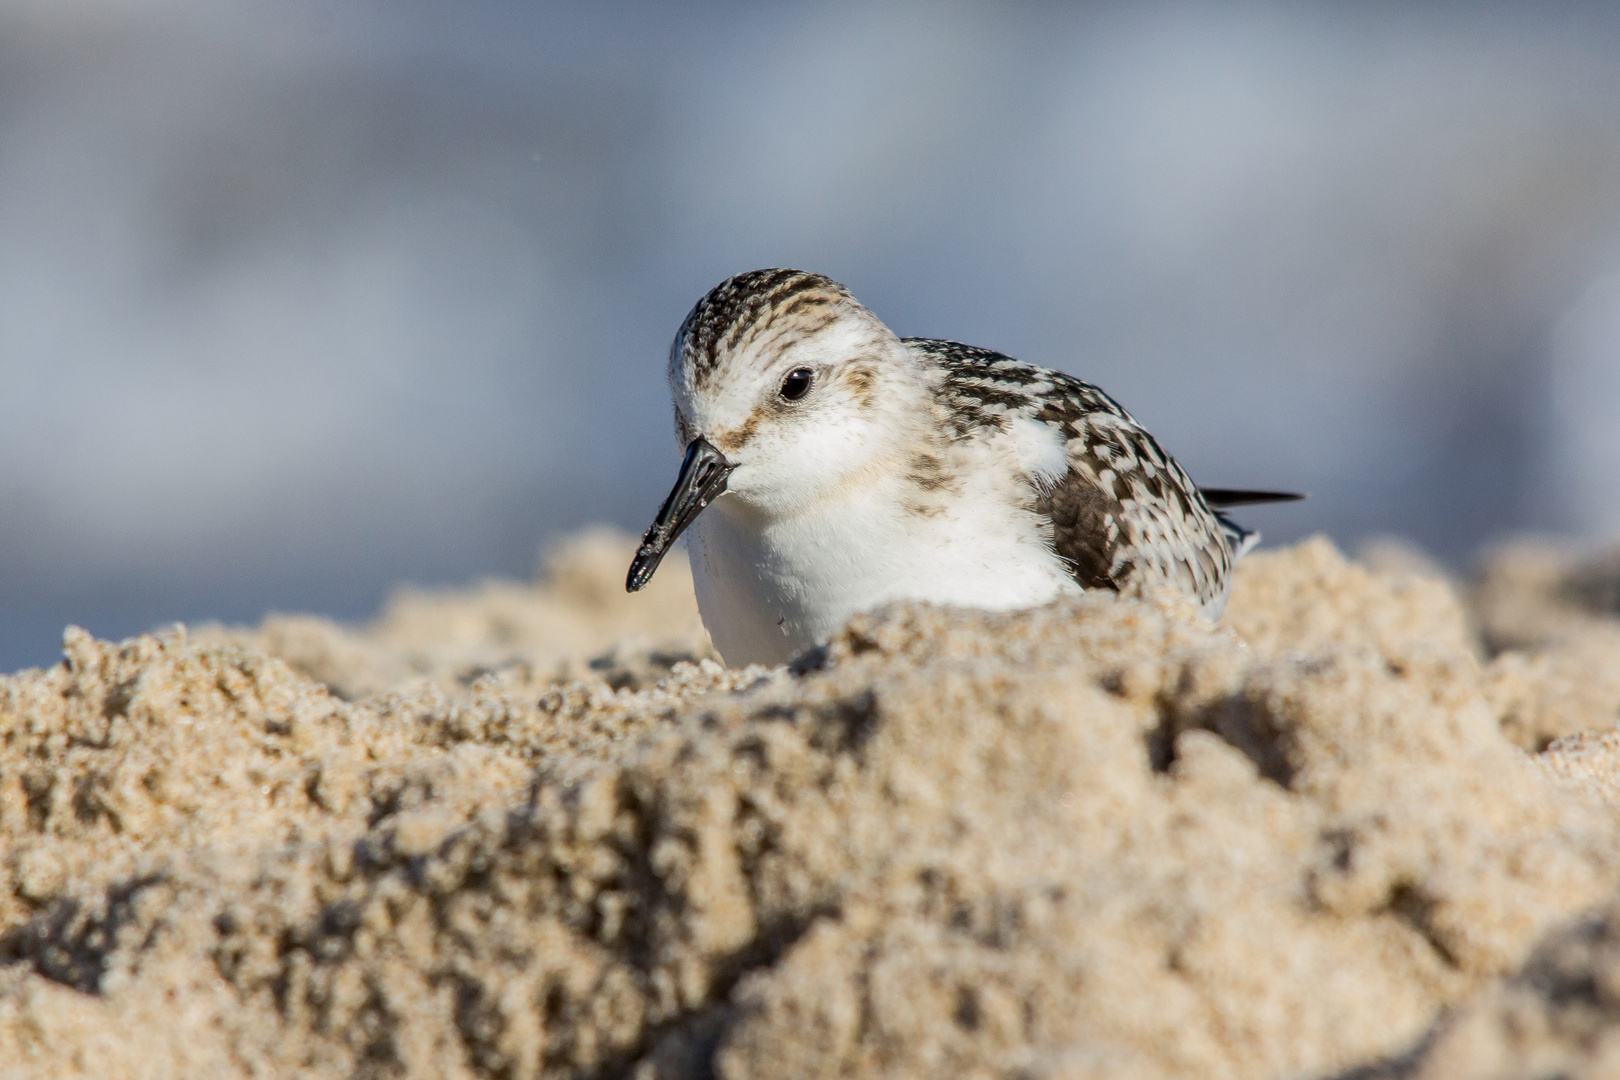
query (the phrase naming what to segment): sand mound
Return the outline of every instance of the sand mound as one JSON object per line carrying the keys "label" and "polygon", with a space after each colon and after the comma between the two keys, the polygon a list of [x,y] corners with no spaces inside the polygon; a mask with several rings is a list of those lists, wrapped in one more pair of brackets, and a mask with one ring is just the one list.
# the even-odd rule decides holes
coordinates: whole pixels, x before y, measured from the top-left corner
{"label": "sand mound", "polygon": [[542,583],[406,596],[363,629],[279,617],[252,631],[175,632],[114,645],[69,632],[64,665],[0,681],[0,1076],[753,1077],[868,1076],[1169,1077],[1614,1075],[1620,1048],[1620,735],[1602,680],[1570,685],[1589,656],[1620,665],[1599,559],[1513,577],[1511,551],[1485,566],[1470,611],[1446,582],[1412,559],[1349,563],[1323,540],[1246,560],[1224,626],[1211,627],[1174,599],[1090,597],[1007,616],[902,606],[862,618],[794,669],[726,671],[713,661],[676,563],[644,606],[620,592],[626,542],[599,535],[559,553]]}

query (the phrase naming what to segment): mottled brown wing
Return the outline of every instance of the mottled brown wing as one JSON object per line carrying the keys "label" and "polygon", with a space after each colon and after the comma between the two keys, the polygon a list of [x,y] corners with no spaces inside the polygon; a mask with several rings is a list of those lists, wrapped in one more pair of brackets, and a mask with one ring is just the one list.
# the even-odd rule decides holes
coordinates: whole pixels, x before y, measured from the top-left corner
{"label": "mottled brown wing", "polygon": [[1062,436],[1071,468],[1054,485],[1037,490],[1034,511],[1049,521],[1054,551],[1071,566],[1076,581],[1084,587],[1119,590],[1138,580],[1175,585],[1205,604],[1223,595],[1233,559],[1226,528],[1184,471],[1124,409],[1097,387],[1067,375],[1014,360],[999,353],[955,342],[925,339],[904,339],[909,347],[938,366],[945,376],[938,395],[947,417],[961,437],[972,437],[982,429],[1004,430],[1008,419],[1022,416],[1048,424]]}
{"label": "mottled brown wing", "polygon": [[1117,499],[1072,467],[1056,485],[1036,497],[1035,512],[1051,522],[1053,547],[1057,554],[1068,563],[1077,582],[1087,588],[1106,588],[1118,591],[1119,585],[1113,577],[1120,536],[1121,506]]}
{"label": "mottled brown wing", "polygon": [[1071,562],[1077,581],[1084,586],[1120,589],[1137,580],[1176,586],[1206,605],[1224,594],[1233,559],[1222,523],[1182,468],[1123,408],[1094,386],[1054,372],[1054,385],[1036,418],[1057,427],[1066,437],[1071,469],[1052,490],[1039,496],[1036,511],[1050,516],[1057,555]]}

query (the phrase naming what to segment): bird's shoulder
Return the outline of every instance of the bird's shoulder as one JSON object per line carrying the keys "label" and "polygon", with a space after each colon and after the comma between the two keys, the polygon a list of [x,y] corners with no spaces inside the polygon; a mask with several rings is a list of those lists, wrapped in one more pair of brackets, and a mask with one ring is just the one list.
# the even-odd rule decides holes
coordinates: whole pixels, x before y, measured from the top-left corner
{"label": "bird's shoulder", "polygon": [[969,438],[1007,430],[1017,420],[1033,420],[1050,427],[1067,455],[1070,467],[1084,478],[1103,487],[1115,498],[1169,498],[1167,486],[1181,482],[1192,486],[1157,442],[1122,406],[1099,387],[1062,372],[1019,361],[995,351],[948,340],[904,339],[906,346],[937,370],[936,401],[957,438]]}
{"label": "bird's shoulder", "polygon": [[914,355],[939,372],[935,394],[957,436],[970,437],[986,430],[1004,430],[1011,420],[1027,418],[1058,426],[1081,424],[1091,415],[1109,416],[1135,425],[1125,410],[1099,388],[1064,373],[1023,362],[993,350],[944,339],[907,338],[902,341]]}

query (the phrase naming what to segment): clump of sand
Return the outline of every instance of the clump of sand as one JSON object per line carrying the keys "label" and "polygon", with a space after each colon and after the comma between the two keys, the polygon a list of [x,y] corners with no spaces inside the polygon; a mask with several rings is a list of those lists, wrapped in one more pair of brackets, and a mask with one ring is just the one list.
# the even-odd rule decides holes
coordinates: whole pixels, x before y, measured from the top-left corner
{"label": "clump of sand", "polygon": [[1011,615],[900,606],[858,619],[791,669],[723,670],[707,646],[678,560],[663,569],[648,600],[621,594],[629,541],[597,534],[554,555],[542,581],[402,597],[366,628],[278,617],[251,631],[176,632],[112,644],[69,631],[64,664],[0,681],[0,1076],[780,1077],[885,1076],[1159,1077],[1612,1075],[1620,1055],[1620,755],[1616,701],[1580,665],[1620,662],[1601,558],[1543,555],[1537,578],[1503,551],[1461,592],[1421,560],[1386,553],[1351,563],[1321,539],[1244,561],[1224,624],[1212,627],[1175,598],[1090,596]]}
{"label": "clump of sand", "polygon": [[1471,593],[1485,647],[1495,654],[1490,691],[1502,707],[1509,735],[1526,748],[1539,749],[1558,737],[1620,725],[1620,550],[1588,552],[1544,542],[1522,542],[1499,547],[1489,554]]}

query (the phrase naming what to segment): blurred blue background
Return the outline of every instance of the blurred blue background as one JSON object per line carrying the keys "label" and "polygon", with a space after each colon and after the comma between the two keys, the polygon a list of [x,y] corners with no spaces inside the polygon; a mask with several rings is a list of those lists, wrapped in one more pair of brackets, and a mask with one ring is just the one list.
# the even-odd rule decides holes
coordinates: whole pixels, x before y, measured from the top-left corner
{"label": "blurred blue background", "polygon": [[960,338],[1084,376],[1115,394],[1206,484],[1308,489],[1310,503],[1243,513],[1279,543],[1322,529],[1349,547],[1368,534],[1398,532],[1458,565],[1484,540],[1525,528],[1595,537],[1620,531],[1620,12],[1615,5],[657,4],[284,0],[0,0],[0,669],[52,662],[64,622],[116,637],[171,619],[255,621],[267,608],[363,617],[394,584],[528,573],[545,539],[597,519],[642,529],[677,468],[662,370],[668,342],[691,302],[728,273],[769,264],[817,269],[843,281],[899,333]]}

